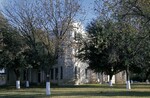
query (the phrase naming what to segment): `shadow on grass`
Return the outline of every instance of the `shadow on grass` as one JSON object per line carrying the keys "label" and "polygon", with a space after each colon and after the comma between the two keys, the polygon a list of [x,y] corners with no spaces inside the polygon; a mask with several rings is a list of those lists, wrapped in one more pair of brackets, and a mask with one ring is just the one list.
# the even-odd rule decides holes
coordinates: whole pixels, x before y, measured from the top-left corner
{"label": "shadow on grass", "polygon": [[[75,87],[78,88],[106,88],[110,89],[108,88],[121,89],[126,89],[126,84],[115,84],[111,87],[110,88],[109,84],[101,84],[103,85],[99,84],[94,84],[96,85],[80,85]],[[131,84],[131,88],[136,89],[134,88],[146,89],[150,89],[150,84]],[[74,88],[74,87],[73,86],[73,88]]]}
{"label": "shadow on grass", "polygon": [[[72,96],[78,96],[80,98],[80,96],[101,96],[112,97],[119,96],[126,97],[124,96],[131,97],[145,97],[150,98],[150,89],[149,91],[139,90],[141,91],[136,91],[130,90],[132,91],[126,91],[125,89],[125,85],[119,84],[121,85],[114,85],[113,87],[109,87],[106,83],[106,85],[101,85],[98,84],[94,85],[88,85],[72,86],[55,86],[51,88],[55,91],[52,91],[52,96],[50,97],[57,97],[55,98],[62,96],[66,96],[63,98],[68,98]],[[34,86],[30,88],[23,88],[19,90],[16,90],[14,86],[4,86],[1,88],[0,86],[0,90],[5,92],[6,91],[11,92],[10,94],[6,93],[8,94],[2,93],[0,94],[0,98],[44,98],[46,97],[45,93],[45,89],[41,89],[41,88],[45,88],[45,86],[35,86],[35,89]],[[150,87],[150,85],[137,84],[133,84],[132,86],[133,90],[135,88],[143,89],[141,88],[149,89]],[[86,91],[86,89],[84,89],[85,91],[82,90],[82,88],[86,88],[95,89],[91,91]],[[64,90],[63,88],[67,88],[71,88],[70,91],[62,91]],[[112,88],[111,90],[107,91],[105,90],[104,92],[105,87],[107,89]],[[81,89],[82,91],[73,90],[75,89],[73,88]],[[57,92],[57,88],[58,88],[62,88],[62,89],[59,89]],[[96,89],[96,88],[100,88],[101,89]],[[123,88],[122,92],[120,89],[122,89]],[[53,89],[55,89],[56,87],[56,90]],[[120,90],[115,90],[118,89]],[[101,91],[98,91],[99,90]],[[12,93],[13,92],[15,93]]]}
{"label": "shadow on grass", "polygon": [[[92,84],[78,85],[70,85],[66,86],[68,85],[63,86],[59,86],[54,84],[55,85],[51,84],[51,88],[113,88],[122,89],[126,88],[126,85],[124,84],[115,84],[114,86],[110,87],[109,84]],[[150,88],[150,84],[131,84],[131,87],[136,88]],[[9,89],[7,90],[11,89],[15,89],[15,86],[10,86],[4,85],[6,86],[0,86],[0,89]],[[31,85],[30,88],[45,88],[45,85],[43,84],[41,85]],[[21,88],[26,89],[26,87],[25,86],[21,86]]]}
{"label": "shadow on grass", "polygon": [[[100,96],[113,97],[117,96],[124,97],[124,96],[131,97],[147,97],[149,98],[150,96],[150,92],[145,92],[131,91],[127,91],[113,92],[101,92],[103,91],[99,92],[93,92],[95,91],[91,92],[87,92],[81,91],[83,92],[75,92],[61,93],[52,94],[51,98],[52,97],[57,97],[59,98],[61,96],[66,96],[63,98],[67,97],[65,98],[69,98],[70,95],[70,97],[73,96],[78,96],[80,98],[82,96],[90,96],[88,97],[95,96]],[[0,95],[0,98],[47,98],[45,94],[37,94],[23,95],[15,94],[17,95]]]}
{"label": "shadow on grass", "polygon": [[[57,92],[58,93],[53,93],[51,97],[57,97],[59,98],[61,96],[66,96],[68,98],[72,96],[79,96],[79,98],[82,96],[87,96],[89,97],[94,96],[92,97],[96,96],[100,96],[113,97],[117,96],[124,97],[124,96],[129,97],[147,97],[149,98],[150,96],[150,90],[149,92],[145,92],[131,91],[126,91],[112,92],[108,91],[110,92],[106,92],[100,91],[101,92],[96,91],[95,93],[95,91],[91,91],[87,92],[88,91],[84,92],[86,91],[80,91],[76,92],[72,91],[72,92],[65,93]],[[20,95],[16,94],[17,95],[13,95],[9,94],[11,95],[0,95],[0,98],[45,98],[45,97],[47,98],[45,94],[36,94],[22,95],[24,94]]]}
{"label": "shadow on grass", "polygon": [[38,94],[36,95],[0,95],[0,98],[42,98],[46,96],[39,94]]}
{"label": "shadow on grass", "polygon": [[117,96],[121,96],[119,97],[123,96],[127,96],[128,98],[128,96],[133,97],[131,96],[138,97],[150,97],[150,92],[145,92],[131,91],[127,91],[113,92],[108,91],[110,92],[101,92],[103,91],[99,92],[94,92],[96,91],[90,92],[92,91],[88,92],[82,92],[84,91],[80,92],[76,92],[66,93],[52,94],[52,96],[59,96],[57,97],[62,96],[106,96],[110,97],[113,96],[111,97]]}

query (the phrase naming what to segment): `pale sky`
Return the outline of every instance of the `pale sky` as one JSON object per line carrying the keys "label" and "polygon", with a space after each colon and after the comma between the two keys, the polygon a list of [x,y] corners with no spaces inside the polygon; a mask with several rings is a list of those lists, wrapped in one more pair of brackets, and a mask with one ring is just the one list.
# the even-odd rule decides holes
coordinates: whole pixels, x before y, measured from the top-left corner
{"label": "pale sky", "polygon": [[96,17],[94,11],[94,1],[96,0],[84,0],[82,4],[83,8],[85,8],[86,14],[85,24],[89,23],[92,19]]}
{"label": "pale sky", "polygon": [[0,4],[1,4],[3,0],[0,0]]}
{"label": "pale sky", "polygon": [[2,4],[4,0],[0,0],[0,10],[2,5]]}
{"label": "pale sky", "polygon": [[[89,23],[94,17],[95,19],[95,15],[93,9],[94,5],[94,1],[96,0],[83,0],[82,4],[82,8],[85,10],[86,14],[85,15],[86,17],[84,21],[84,25],[86,26],[88,22]],[[0,0],[0,10],[3,4],[4,6],[5,2],[10,1],[11,0]],[[13,1],[14,0],[12,0],[12,1]]]}
{"label": "pale sky", "polygon": [[2,1],[4,0],[0,0],[0,4]]}

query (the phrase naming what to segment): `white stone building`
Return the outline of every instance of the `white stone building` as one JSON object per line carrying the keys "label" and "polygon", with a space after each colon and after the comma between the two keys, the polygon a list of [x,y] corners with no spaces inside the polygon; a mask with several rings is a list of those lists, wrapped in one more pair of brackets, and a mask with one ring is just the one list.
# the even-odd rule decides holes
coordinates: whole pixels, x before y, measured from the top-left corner
{"label": "white stone building", "polygon": [[[57,83],[61,85],[65,85],[76,84],[76,85],[86,83],[89,81],[87,77],[88,72],[87,71],[88,64],[82,62],[78,59],[75,56],[77,52],[77,48],[76,45],[78,37],[81,37],[78,35],[82,35],[83,37],[87,36],[85,35],[85,31],[83,27],[80,23],[73,23],[73,29],[69,31],[68,39],[66,40],[65,40],[63,48],[64,48],[64,52],[63,55],[58,58],[58,64],[55,65],[51,72],[51,82]],[[55,78],[52,78],[53,77]]]}
{"label": "white stone building", "polygon": [[[103,74],[98,73],[94,73],[94,72],[88,69],[87,70],[88,64],[83,62],[82,62],[78,59],[75,56],[75,55],[77,52],[76,41],[78,41],[78,37],[81,35],[86,38],[86,34],[84,28],[81,24],[82,23],[73,23],[73,28],[70,32],[68,36],[68,40],[66,41],[65,39],[65,42],[63,46],[64,50],[64,51],[63,55],[59,56],[58,60],[58,64],[54,65],[52,69],[50,71],[50,81],[51,83],[55,83],[61,85],[77,85],[87,83],[107,83],[109,80],[108,76]],[[45,78],[45,74],[43,71],[35,69],[30,69],[29,74],[29,81],[32,83],[45,83],[46,77]],[[12,71],[7,70],[7,83],[10,84],[15,84],[15,80],[16,81],[14,77],[15,77],[14,72]],[[21,77],[21,81],[24,81],[25,83],[25,71],[22,71]],[[114,76],[114,83],[119,80],[119,81],[121,80]],[[119,77],[123,77],[123,73],[122,75],[121,72]],[[125,78],[122,78],[123,82],[124,81],[123,79]]]}

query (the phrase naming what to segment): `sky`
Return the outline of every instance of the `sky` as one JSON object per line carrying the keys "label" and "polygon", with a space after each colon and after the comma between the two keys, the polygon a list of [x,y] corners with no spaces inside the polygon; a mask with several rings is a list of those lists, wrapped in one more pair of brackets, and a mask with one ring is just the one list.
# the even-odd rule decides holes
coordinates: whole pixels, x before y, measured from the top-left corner
{"label": "sky", "polygon": [[[82,2],[81,3],[82,5],[82,9],[85,10],[85,19],[83,19],[83,25],[86,26],[94,17],[95,19],[95,14],[93,10],[94,4],[94,0],[81,0]],[[1,9],[2,5],[6,4],[4,3],[8,1],[13,1],[11,0],[0,0],[0,7]],[[82,16],[81,15],[81,17],[82,17]]]}
{"label": "sky", "polygon": [[88,23],[94,18],[96,17],[94,11],[94,0],[84,0],[82,3],[82,8],[85,9],[86,13],[86,16],[84,24],[86,27],[87,23]]}
{"label": "sky", "polygon": [[2,0],[0,0],[0,5],[1,7],[1,3],[4,1]]}

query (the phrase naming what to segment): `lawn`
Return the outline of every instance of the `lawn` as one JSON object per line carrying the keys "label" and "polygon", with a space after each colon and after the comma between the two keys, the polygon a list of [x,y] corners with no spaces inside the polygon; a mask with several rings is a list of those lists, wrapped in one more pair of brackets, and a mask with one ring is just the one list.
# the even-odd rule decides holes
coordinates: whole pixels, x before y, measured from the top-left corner
{"label": "lawn", "polygon": [[14,86],[12,87],[1,87],[0,90],[0,98],[111,98],[109,97],[114,98],[150,98],[150,83],[149,85],[145,84],[133,84],[131,90],[127,90],[125,89],[125,85],[114,85],[113,87],[109,87],[108,85],[92,84],[94,85],[84,85],[76,86],[58,87],[56,86],[51,88],[51,91],[52,95],[50,96],[46,96],[45,93],[45,88],[40,86],[40,87],[22,88],[20,90],[16,90]]}

